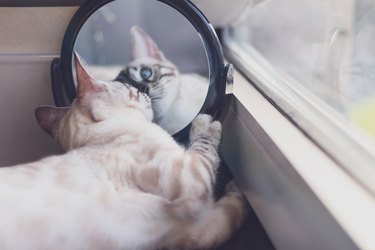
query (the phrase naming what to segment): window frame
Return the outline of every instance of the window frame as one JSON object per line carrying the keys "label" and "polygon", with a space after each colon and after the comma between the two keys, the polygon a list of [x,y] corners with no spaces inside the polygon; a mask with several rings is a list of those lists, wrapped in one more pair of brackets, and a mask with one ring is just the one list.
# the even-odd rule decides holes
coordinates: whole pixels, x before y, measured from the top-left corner
{"label": "window frame", "polygon": [[251,56],[245,52],[230,35],[229,27],[223,30],[222,37],[225,55],[247,78],[262,95],[271,102],[274,107],[299,129],[360,185],[375,198],[375,164],[375,148],[372,143],[358,129],[351,125],[332,108],[317,97],[311,92],[292,79],[278,71],[269,63],[254,49],[249,46],[246,49],[251,52]]}
{"label": "window frame", "polygon": [[277,249],[369,249],[375,247],[375,240],[372,233],[375,229],[375,200],[372,195],[317,145],[272,103],[249,79],[236,72],[233,85],[229,90],[226,101],[228,110],[223,121],[223,131],[221,149],[223,159],[233,174],[236,181],[244,192],[271,241]]}
{"label": "window frame", "polygon": [[[254,51],[253,57],[247,56],[237,44],[229,37],[227,28],[221,32],[225,56],[241,74],[236,73],[229,97],[228,112],[223,122],[223,141],[222,146],[223,158],[233,173],[274,245],[278,249],[368,249],[375,246],[371,234],[375,229],[375,208],[374,181],[373,156],[368,144],[360,137],[351,133],[351,128],[342,124],[343,120],[334,110],[305,89],[295,84],[290,84],[284,79],[292,80],[268,75],[278,73]],[[285,214],[290,215],[287,221],[282,219]],[[338,138],[346,143],[336,144]],[[354,151],[353,155],[344,153]]]}

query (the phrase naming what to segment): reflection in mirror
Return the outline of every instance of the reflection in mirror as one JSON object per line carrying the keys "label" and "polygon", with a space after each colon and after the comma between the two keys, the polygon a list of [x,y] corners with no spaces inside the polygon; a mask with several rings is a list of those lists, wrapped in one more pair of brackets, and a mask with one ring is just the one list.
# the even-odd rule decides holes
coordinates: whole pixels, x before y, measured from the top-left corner
{"label": "reflection in mirror", "polygon": [[105,80],[113,80],[130,83],[141,91],[146,93],[151,97],[154,114],[154,122],[158,124],[171,134],[175,134],[189,124],[201,109],[207,94],[209,82],[209,71],[208,62],[204,46],[197,31],[185,17],[171,7],[158,1],[142,0],[117,0],[109,3],[99,9],[85,22],[76,39],[74,50],[87,60],[88,68],[94,78]]}

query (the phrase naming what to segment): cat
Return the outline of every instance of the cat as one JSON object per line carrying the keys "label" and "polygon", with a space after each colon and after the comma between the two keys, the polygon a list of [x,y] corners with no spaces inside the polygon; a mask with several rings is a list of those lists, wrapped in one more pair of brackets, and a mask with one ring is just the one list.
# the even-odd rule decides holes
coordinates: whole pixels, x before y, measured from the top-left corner
{"label": "cat", "polygon": [[132,54],[133,60],[125,66],[125,68],[120,72],[116,78],[117,81],[128,82],[140,90],[146,92],[152,98],[152,106],[154,113],[154,122],[164,128],[168,133],[173,135],[189,124],[199,112],[205,100],[209,85],[209,81],[207,78],[195,73],[189,73],[181,74],[175,64],[168,60],[152,38],[138,26],[133,26],[130,31],[132,43]]}
{"label": "cat", "polygon": [[215,181],[215,171],[219,162],[217,151],[221,134],[221,123],[204,114],[199,115],[194,119],[190,133],[190,146],[187,150],[177,144],[167,132],[151,121],[153,117],[150,98],[130,85],[117,82],[106,82],[93,79],[76,56],[77,97],[69,108],[43,106],[36,108],[36,118],[42,129],[55,138],[60,146],[67,153],[48,157],[32,163],[0,168],[0,249],[28,249],[32,250],[57,249],[135,249],[139,250],[158,249],[204,249],[211,248],[223,242],[241,225],[247,214],[244,196],[233,182],[227,185],[227,193],[215,203],[212,197],[212,186]]}

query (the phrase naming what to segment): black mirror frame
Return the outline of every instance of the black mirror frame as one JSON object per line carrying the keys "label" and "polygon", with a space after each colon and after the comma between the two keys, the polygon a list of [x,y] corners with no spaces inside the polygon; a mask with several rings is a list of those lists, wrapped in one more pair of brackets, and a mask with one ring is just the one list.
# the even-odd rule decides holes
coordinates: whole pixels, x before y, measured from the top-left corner
{"label": "black mirror frame", "polygon": [[[213,27],[201,11],[189,0],[156,0],[172,7],[183,15],[193,26],[201,36],[204,44],[208,59],[210,76],[208,93],[200,112],[209,114],[214,117],[218,117],[222,110],[224,101],[226,84],[229,65],[224,64],[223,53],[219,40]],[[73,51],[76,39],[81,28],[87,20],[93,13],[104,5],[116,0],[91,0],[85,2],[78,10],[73,17],[64,36],[62,46],[60,58],[53,61],[51,67],[52,87],[54,100],[57,106],[67,106],[73,101],[76,96],[76,91],[73,78],[72,61]],[[184,142],[188,137],[190,125],[188,125],[173,136],[177,141]]]}

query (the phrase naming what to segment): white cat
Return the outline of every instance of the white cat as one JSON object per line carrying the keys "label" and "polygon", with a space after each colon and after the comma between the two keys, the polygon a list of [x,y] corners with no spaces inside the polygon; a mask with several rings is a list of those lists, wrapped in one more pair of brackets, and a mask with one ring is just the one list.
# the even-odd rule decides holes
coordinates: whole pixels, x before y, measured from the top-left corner
{"label": "white cat", "polygon": [[163,129],[151,122],[152,118],[151,102],[148,96],[128,85],[117,82],[104,82],[93,80],[76,58],[76,68],[78,83],[76,99],[69,108],[39,107],[36,111],[36,117],[42,128],[54,137],[67,153],[61,155],[48,157],[32,163],[0,168],[0,249],[4,250],[99,249],[200,249],[213,247],[225,241],[241,224],[246,214],[244,198],[233,183],[229,185],[226,195],[217,202],[212,201],[212,186],[215,181],[215,173],[219,160],[217,152],[221,131],[221,124],[207,115],[199,115],[193,122],[190,134],[191,146],[186,150],[180,146]]}
{"label": "white cat", "polygon": [[164,56],[164,54],[158,47],[151,37],[139,27],[133,26],[130,31],[132,39],[132,53],[133,59],[118,76],[116,80],[129,83],[142,91],[146,91],[152,99],[152,105],[154,112],[154,122],[158,124],[171,134],[176,133],[190,123],[199,112],[204,102],[209,86],[209,80],[201,75],[193,73],[185,74],[181,74],[176,66]]}

